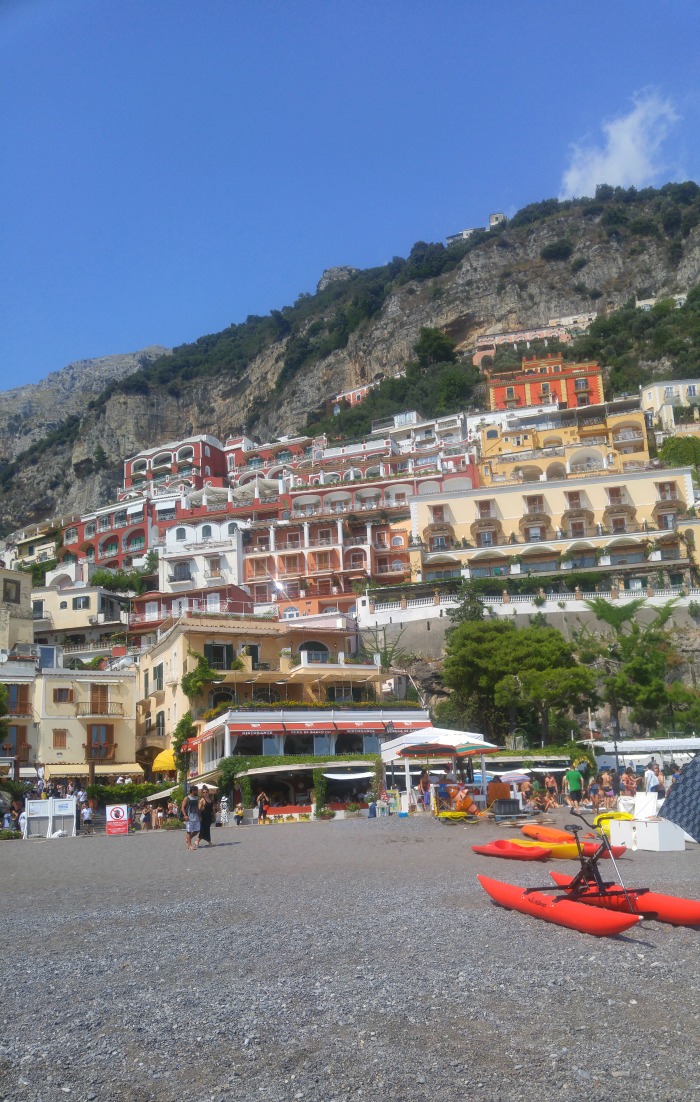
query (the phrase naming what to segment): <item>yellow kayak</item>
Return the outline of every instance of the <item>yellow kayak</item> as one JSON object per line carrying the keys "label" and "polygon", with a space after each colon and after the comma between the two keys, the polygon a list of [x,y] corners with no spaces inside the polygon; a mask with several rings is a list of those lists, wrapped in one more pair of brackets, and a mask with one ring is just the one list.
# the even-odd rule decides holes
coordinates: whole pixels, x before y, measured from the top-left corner
{"label": "yellow kayak", "polygon": [[596,828],[600,830],[609,838],[610,834],[610,821],[613,820],[621,821],[626,820],[633,820],[634,816],[628,813],[619,811],[609,811],[598,815],[594,819],[594,824]]}
{"label": "yellow kayak", "polygon": [[[550,857],[557,859],[578,859],[579,855],[576,843],[546,843],[520,838],[507,839],[520,847],[546,847],[550,853]],[[585,856],[591,856],[598,850],[599,840],[582,840],[582,849]],[[622,856],[625,851],[625,846],[612,847],[612,852],[614,857]],[[608,858],[609,853],[605,852],[600,856]]]}

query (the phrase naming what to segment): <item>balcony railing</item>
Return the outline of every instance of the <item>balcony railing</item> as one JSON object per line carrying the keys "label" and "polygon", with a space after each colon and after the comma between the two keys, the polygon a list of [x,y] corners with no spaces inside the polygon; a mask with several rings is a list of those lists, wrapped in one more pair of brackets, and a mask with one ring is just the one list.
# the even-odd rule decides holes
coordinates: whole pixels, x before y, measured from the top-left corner
{"label": "balcony railing", "polygon": [[124,706],[122,702],[104,701],[82,701],[76,703],[76,715],[79,717],[87,717],[124,716]]}
{"label": "balcony railing", "polygon": [[381,575],[384,574],[394,573],[395,574],[407,572],[410,569],[409,564],[405,563],[392,563],[394,564],[377,566],[373,572]]}
{"label": "balcony railing", "polygon": [[83,744],[85,753],[85,762],[114,761],[116,756],[117,743],[111,744],[95,745]]}
{"label": "balcony railing", "polygon": [[33,715],[32,706],[29,701],[21,701],[8,704],[6,711],[6,714],[12,717],[27,717]]}

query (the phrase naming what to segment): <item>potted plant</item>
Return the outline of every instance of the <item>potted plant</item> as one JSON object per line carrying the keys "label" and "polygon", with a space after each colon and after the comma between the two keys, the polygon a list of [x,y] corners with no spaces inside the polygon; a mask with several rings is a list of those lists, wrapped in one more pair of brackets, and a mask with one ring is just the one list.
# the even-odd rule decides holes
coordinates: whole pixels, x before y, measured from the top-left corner
{"label": "potted plant", "polygon": [[346,817],[358,817],[361,810],[360,804],[355,802],[347,802],[345,809],[345,813]]}
{"label": "potted plant", "polygon": [[330,821],[335,817],[335,813],[331,808],[324,806],[315,810],[315,819],[323,821]]}

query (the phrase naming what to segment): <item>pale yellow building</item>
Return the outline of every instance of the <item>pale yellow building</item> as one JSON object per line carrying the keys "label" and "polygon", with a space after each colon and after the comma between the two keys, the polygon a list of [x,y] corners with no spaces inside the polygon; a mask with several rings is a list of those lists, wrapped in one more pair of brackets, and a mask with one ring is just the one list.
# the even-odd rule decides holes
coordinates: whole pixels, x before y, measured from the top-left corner
{"label": "pale yellow building", "polygon": [[53,668],[44,670],[36,680],[34,692],[34,714],[39,726],[36,748],[37,760],[44,765],[46,778],[64,777],[113,778],[120,774],[140,775],[142,771],[136,762],[135,753],[136,692],[137,676],[134,669],[109,672]]}
{"label": "pale yellow building", "polygon": [[[195,720],[206,724],[217,710],[225,711],[227,707],[278,707],[280,702],[349,704],[375,700],[381,693],[382,674],[378,656],[359,658],[352,653],[355,637],[354,623],[342,614],[280,621],[247,615],[239,617],[192,613],[177,622],[140,660],[137,712],[137,757],[147,768],[159,751],[170,746],[176,725],[188,709]],[[190,699],[181,688],[183,675],[196,669],[201,656],[222,680],[205,684],[203,692]]]}
{"label": "pale yellow building", "polygon": [[514,429],[494,425],[481,428],[479,468],[482,485],[493,485],[510,482],[535,482],[572,476],[583,477],[599,471],[614,473],[640,469],[650,463],[645,418],[636,401],[623,401],[581,410],[563,410],[549,415],[547,419],[533,418],[532,423],[523,422]]}
{"label": "pale yellow building", "polygon": [[691,469],[646,469],[617,474],[604,471],[586,474],[586,479],[572,475],[524,484],[487,485],[465,493],[416,496],[411,501],[414,572],[423,582],[451,576],[505,578],[514,575],[558,574],[565,580],[566,571],[617,569],[621,574],[663,571],[674,585],[671,574],[679,575],[688,569],[698,527],[692,508],[694,497]]}

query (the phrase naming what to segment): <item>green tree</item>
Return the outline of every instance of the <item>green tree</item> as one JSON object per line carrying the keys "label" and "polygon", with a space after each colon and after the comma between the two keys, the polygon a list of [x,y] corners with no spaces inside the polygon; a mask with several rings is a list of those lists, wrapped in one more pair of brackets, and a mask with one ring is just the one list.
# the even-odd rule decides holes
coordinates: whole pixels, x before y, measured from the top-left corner
{"label": "green tree", "polygon": [[456,360],[455,349],[455,342],[441,330],[436,328],[420,327],[419,336],[414,348],[418,363],[422,368],[439,363],[452,363]]}
{"label": "green tree", "polygon": [[173,752],[176,767],[181,778],[181,783],[186,782],[186,775],[188,755],[186,751],[183,751],[183,744],[190,738],[195,737],[197,730],[193,722],[191,712],[185,712],[176,726],[173,739]]}
{"label": "green tree", "polygon": [[549,742],[550,712],[555,711],[560,713],[579,712],[597,702],[595,673],[582,665],[567,667],[558,667],[542,670],[524,670],[522,675],[511,675],[501,680],[495,687],[495,702],[503,706],[521,708],[532,707],[536,710],[540,723],[541,745],[545,746]]}
{"label": "green tree", "polygon": [[[556,680],[552,671],[574,669],[576,664],[572,648],[559,631],[551,627],[535,626],[519,629],[507,621],[494,619],[486,621],[464,620],[449,632],[443,675],[444,684],[452,689],[454,700],[450,699],[450,710],[453,715],[460,715],[478,729],[484,728],[490,736],[496,737],[507,723],[513,728],[520,712],[544,707],[544,687],[553,694],[552,708],[568,709],[591,688],[585,679]],[[526,678],[533,673],[551,674],[549,682],[532,680],[531,685]],[[529,694],[528,684],[532,689],[533,696]]]}
{"label": "green tree", "polygon": [[[484,620],[485,605],[479,597],[475,587],[470,581],[464,580],[456,594],[459,603],[456,608],[449,609],[446,614],[454,626],[465,622],[480,621]],[[449,631],[454,630],[450,627]]]}
{"label": "green tree", "polygon": [[581,662],[596,672],[602,697],[608,703],[615,732],[619,733],[622,708],[631,708],[631,718],[655,727],[660,716],[668,710],[669,673],[681,663],[665,626],[670,618],[675,602],[671,601],[655,612],[650,623],[640,623],[636,616],[647,604],[643,597],[622,605],[599,597],[585,602],[598,620],[610,629],[605,636],[588,627],[575,634],[574,641]]}

